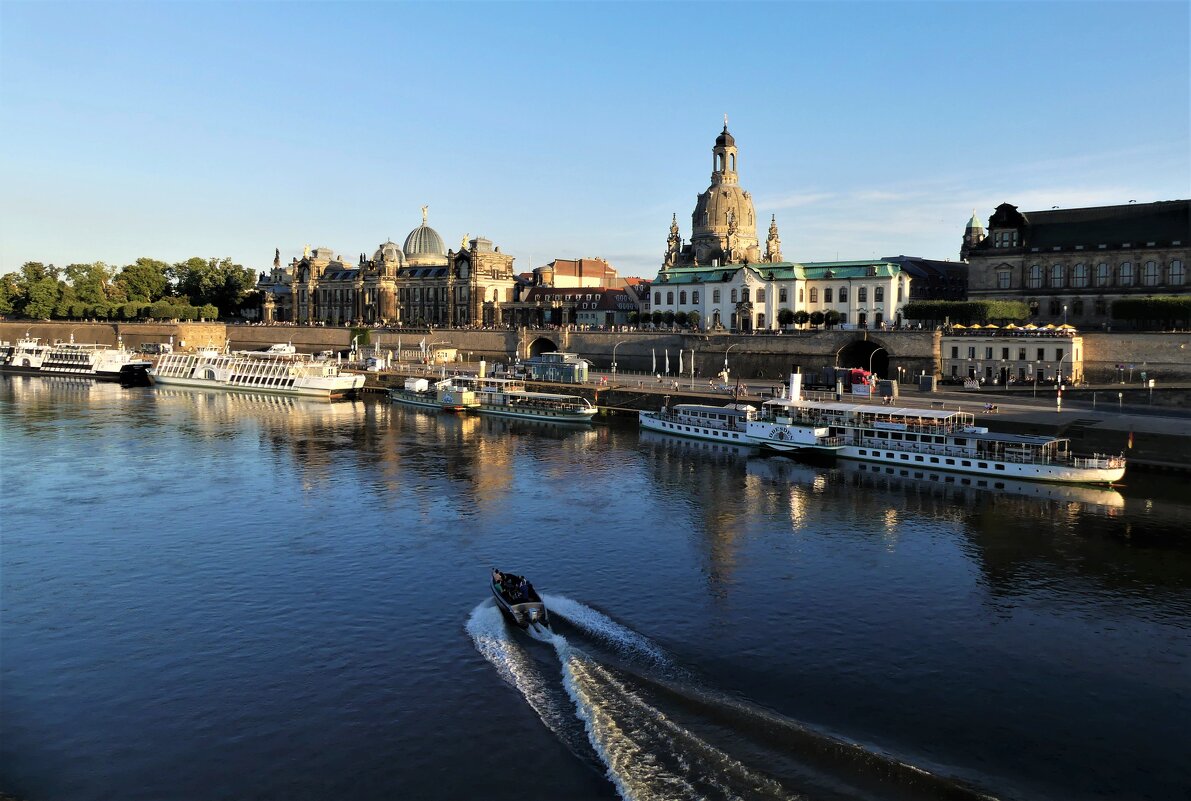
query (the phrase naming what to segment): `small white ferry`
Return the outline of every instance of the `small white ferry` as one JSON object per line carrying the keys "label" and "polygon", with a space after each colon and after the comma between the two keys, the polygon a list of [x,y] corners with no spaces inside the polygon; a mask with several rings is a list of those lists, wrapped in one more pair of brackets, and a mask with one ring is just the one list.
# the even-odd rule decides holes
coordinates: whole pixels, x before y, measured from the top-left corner
{"label": "small white ferry", "polygon": [[471,409],[479,414],[573,423],[590,423],[598,409],[582,396],[507,389],[502,390],[478,393],[479,404]]}
{"label": "small white ferry", "polygon": [[[762,448],[778,452],[830,450],[845,458],[939,470],[1029,480],[1093,484],[1106,484],[1120,480],[1125,473],[1124,457],[1098,454],[1079,458],[1070,451],[1070,440],[1063,438],[990,432],[988,428],[976,425],[974,414],[957,411],[806,400],[801,399],[801,374],[791,375],[789,398],[766,401],[758,418],[747,424],[749,439]],[[813,443],[821,438],[826,443],[822,446]]]}
{"label": "small white ferry", "polygon": [[425,378],[407,378],[402,388],[391,388],[388,392],[390,400],[401,404],[450,412],[461,412],[473,407],[479,403],[470,390],[456,386],[454,378],[445,378],[432,382]]}
{"label": "small white ferry", "polygon": [[688,437],[749,446],[754,445],[748,438],[747,425],[757,417],[757,408],[747,404],[731,404],[724,406],[693,404],[677,404],[670,407],[668,397],[660,411],[639,411],[639,423],[641,429]]}
{"label": "small white ferry", "polygon": [[41,343],[38,339],[25,337],[9,348],[1,368],[9,372],[46,375],[82,377],[131,383],[147,381],[151,362],[140,358],[124,348],[121,340],[114,348],[107,345],[74,343],[73,336],[69,342],[58,342],[52,345]]}
{"label": "small white ferry", "polygon": [[229,353],[209,348],[193,353],[172,353],[163,355],[150,371],[153,384],[178,388],[220,389],[305,397],[332,398],[353,395],[364,386],[364,374],[341,372],[335,362],[315,360],[306,355],[293,353],[286,344],[267,351],[238,351]]}

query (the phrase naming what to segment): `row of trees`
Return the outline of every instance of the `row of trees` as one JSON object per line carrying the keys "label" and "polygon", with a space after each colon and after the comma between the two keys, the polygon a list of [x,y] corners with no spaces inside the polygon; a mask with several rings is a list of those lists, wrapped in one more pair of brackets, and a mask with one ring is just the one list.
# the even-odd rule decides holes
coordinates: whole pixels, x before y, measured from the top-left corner
{"label": "row of trees", "polygon": [[1140,328],[1156,328],[1165,329],[1177,327],[1191,327],[1191,297],[1144,297],[1115,300],[1112,305],[1112,319],[1130,322]]}
{"label": "row of trees", "polygon": [[0,276],[0,314],[36,319],[215,319],[236,314],[252,292],[256,277],[254,272],[227,259],[195,258],[172,264],[148,258],[117,268],[100,262],[68,265],[62,268],[35,262],[26,262],[18,272]]}
{"label": "row of trees", "polygon": [[1003,324],[1026,321],[1029,317],[1029,309],[1026,302],[1015,300],[945,301],[939,300],[910,302],[904,307],[903,315],[906,319],[938,324],[947,322],[966,325],[978,323],[983,324],[992,323]]}
{"label": "row of trees", "polygon": [[[814,327],[822,326],[833,327],[842,321],[842,315],[834,310],[809,312],[804,310],[794,311],[787,308],[779,309],[777,320],[781,326],[797,325],[801,327],[809,324]],[[651,315],[641,315],[636,312],[630,312],[628,316],[629,325],[637,325],[644,322],[652,322],[656,327],[661,325],[698,328],[703,320],[698,312],[653,311]]]}

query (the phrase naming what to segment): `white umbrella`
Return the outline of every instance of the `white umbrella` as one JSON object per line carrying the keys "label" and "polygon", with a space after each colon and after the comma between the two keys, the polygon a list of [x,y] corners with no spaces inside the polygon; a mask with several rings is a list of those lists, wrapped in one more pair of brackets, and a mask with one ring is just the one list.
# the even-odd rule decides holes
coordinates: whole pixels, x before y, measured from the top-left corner
{"label": "white umbrella", "polygon": [[652,365],[651,372],[655,374],[657,373],[656,349],[651,349]]}
{"label": "white umbrella", "polygon": [[678,356],[678,367],[677,374],[681,376],[683,369],[683,353],[680,348]]}
{"label": "white umbrella", "polygon": [[670,367],[668,349],[665,349],[665,374],[670,375]]}

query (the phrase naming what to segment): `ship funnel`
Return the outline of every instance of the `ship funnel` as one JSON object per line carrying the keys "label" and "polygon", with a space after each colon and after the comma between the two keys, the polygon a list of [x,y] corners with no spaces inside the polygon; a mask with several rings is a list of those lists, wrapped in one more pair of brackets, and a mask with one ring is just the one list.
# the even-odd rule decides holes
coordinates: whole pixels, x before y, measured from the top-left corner
{"label": "ship funnel", "polygon": [[801,401],[801,393],[802,377],[800,372],[791,372],[789,379],[789,391],[788,396],[790,401]]}

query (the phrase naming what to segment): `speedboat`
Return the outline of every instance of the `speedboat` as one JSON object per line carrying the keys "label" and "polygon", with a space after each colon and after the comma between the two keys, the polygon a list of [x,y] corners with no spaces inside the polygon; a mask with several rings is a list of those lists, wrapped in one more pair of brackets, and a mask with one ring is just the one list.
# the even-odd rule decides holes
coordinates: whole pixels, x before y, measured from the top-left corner
{"label": "speedboat", "polygon": [[513,623],[523,629],[527,629],[531,625],[549,626],[549,622],[545,605],[534,587],[522,576],[502,572],[493,567],[490,586],[497,604]]}

